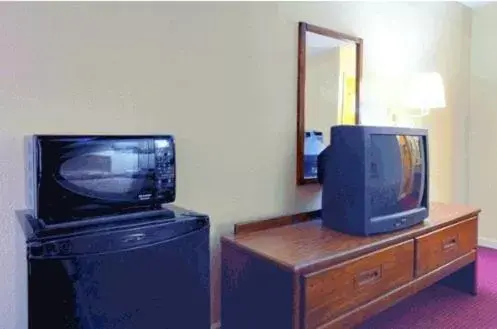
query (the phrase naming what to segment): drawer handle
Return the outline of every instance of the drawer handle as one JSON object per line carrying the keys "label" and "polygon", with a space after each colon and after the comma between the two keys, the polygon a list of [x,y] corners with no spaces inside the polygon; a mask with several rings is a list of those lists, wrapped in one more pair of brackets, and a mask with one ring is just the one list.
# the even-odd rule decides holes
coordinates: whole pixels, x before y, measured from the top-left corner
{"label": "drawer handle", "polygon": [[458,236],[454,236],[443,241],[442,249],[443,251],[447,251],[451,250],[456,247],[457,247],[458,243]]}
{"label": "drawer handle", "polygon": [[357,286],[360,287],[368,284],[372,284],[376,282],[381,278],[382,274],[382,269],[380,265],[379,267],[369,270],[362,272],[356,276],[355,281]]}
{"label": "drawer handle", "polygon": [[146,235],[143,233],[136,233],[134,234],[130,234],[126,236],[123,237],[122,240],[123,243],[129,243],[138,242],[144,239]]}

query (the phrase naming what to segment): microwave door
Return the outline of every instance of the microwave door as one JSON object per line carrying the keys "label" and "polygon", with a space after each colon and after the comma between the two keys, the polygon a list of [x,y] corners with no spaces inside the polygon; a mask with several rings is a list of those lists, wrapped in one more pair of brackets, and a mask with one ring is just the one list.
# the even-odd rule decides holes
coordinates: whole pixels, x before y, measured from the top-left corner
{"label": "microwave door", "polygon": [[107,141],[98,143],[89,143],[83,147],[79,144],[77,148],[69,149],[61,158],[59,170],[55,174],[57,183],[70,192],[80,196],[97,200],[121,202],[126,202],[151,198],[154,185],[154,178],[155,158],[153,153],[154,149],[141,141]]}

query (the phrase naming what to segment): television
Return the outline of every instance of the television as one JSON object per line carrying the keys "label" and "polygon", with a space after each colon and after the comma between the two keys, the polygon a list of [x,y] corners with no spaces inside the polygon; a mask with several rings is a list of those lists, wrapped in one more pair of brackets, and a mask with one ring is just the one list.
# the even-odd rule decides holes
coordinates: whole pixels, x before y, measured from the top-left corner
{"label": "television", "polygon": [[424,129],[393,127],[337,125],[331,128],[331,143],[318,155],[318,180],[322,187],[322,206],[321,211],[322,225],[337,231],[352,235],[366,236],[403,229],[420,223],[429,216],[429,188],[428,131]]}

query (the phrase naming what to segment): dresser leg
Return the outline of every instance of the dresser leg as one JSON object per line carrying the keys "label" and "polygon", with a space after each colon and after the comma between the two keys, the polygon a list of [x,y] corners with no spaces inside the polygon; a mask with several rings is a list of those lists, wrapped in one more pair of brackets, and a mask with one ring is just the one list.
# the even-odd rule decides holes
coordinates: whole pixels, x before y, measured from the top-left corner
{"label": "dresser leg", "polygon": [[456,272],[439,281],[439,285],[440,284],[477,296],[477,261],[475,261],[465,266]]}

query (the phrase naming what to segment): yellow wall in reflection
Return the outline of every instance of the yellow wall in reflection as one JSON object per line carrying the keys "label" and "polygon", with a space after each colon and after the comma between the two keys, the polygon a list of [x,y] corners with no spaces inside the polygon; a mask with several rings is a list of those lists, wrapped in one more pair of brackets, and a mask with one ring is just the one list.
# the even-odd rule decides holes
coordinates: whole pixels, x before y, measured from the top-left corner
{"label": "yellow wall in reflection", "polygon": [[343,105],[342,103],[342,124],[355,124],[356,117],[355,106],[356,82],[355,76],[349,76],[345,75],[344,78]]}

